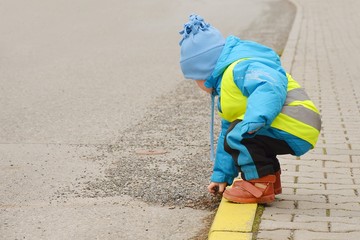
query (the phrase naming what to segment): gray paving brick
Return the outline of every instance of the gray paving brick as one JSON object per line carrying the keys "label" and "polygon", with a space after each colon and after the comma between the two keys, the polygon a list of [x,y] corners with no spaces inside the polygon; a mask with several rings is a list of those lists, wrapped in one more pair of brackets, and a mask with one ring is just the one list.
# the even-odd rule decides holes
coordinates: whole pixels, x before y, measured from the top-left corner
{"label": "gray paving brick", "polygon": [[290,222],[267,220],[266,221],[265,219],[261,221],[260,226],[262,230],[294,230],[298,229],[305,230],[313,231],[326,232],[328,231],[328,223],[324,222],[318,222],[317,224],[302,222],[303,223],[297,222]]}
{"label": "gray paving brick", "polygon": [[276,230],[272,231],[260,231],[257,236],[257,240],[275,240],[273,239],[280,240],[287,240],[291,239],[291,236],[292,234],[290,230]]}
{"label": "gray paving brick", "polygon": [[355,155],[353,156],[351,157],[353,158],[351,158],[353,162],[360,163],[360,154],[359,156]]}
{"label": "gray paving brick", "polygon": [[327,184],[328,187],[328,184],[353,184],[353,179],[349,178],[331,179],[327,178],[326,180],[324,177],[324,176],[321,178],[317,178],[301,177],[301,176],[297,178],[297,182],[300,183],[305,183],[303,184],[310,183],[320,183]]}
{"label": "gray paving brick", "polygon": [[[359,189],[360,191],[360,179],[354,178],[354,184],[356,187],[356,188],[359,192],[360,193]],[[358,173],[354,173],[358,176],[360,175]]]}
{"label": "gray paving brick", "polygon": [[329,209],[333,210],[334,209],[343,210],[347,210],[351,211],[352,210],[356,211],[360,211],[360,205],[357,203],[341,203],[343,204],[335,203],[317,203],[304,201],[300,201],[299,203],[298,201],[298,209]]}
{"label": "gray paving brick", "polygon": [[339,233],[327,232],[316,232],[304,230],[296,230],[295,232],[294,230],[293,240],[347,240],[354,239],[352,240],[359,239],[360,237],[360,232]]}
{"label": "gray paving brick", "polygon": [[350,189],[332,190],[322,190],[304,189],[297,189],[296,192],[296,194],[303,195],[310,195],[312,194],[317,195],[315,194],[324,195],[332,195],[330,194],[336,195],[351,196],[355,196],[354,191]]}
{"label": "gray paving brick", "polygon": [[279,213],[275,213],[277,214],[273,214],[267,215],[268,216],[262,218],[262,220],[269,220],[278,221],[291,222],[293,217],[291,214]]}
{"label": "gray paving brick", "polygon": [[330,214],[331,216],[338,217],[356,217],[360,216],[360,211],[359,209],[355,210],[357,209],[349,209],[351,210],[347,209],[348,210],[340,209],[331,209]]}
{"label": "gray paving brick", "polygon": [[358,176],[360,176],[360,169],[354,168],[353,167],[352,171],[354,175],[355,175],[354,180],[357,181],[359,180]]}
{"label": "gray paving brick", "polygon": [[294,201],[280,200],[278,199],[272,203],[271,204],[270,206],[272,207],[282,209],[280,208],[289,209],[295,209],[295,205]]}
{"label": "gray paving brick", "polygon": [[292,160],[287,160],[281,161],[282,164],[286,166],[290,166],[293,165],[297,166],[298,165],[302,166],[315,167],[320,167],[324,164],[323,163],[321,160],[313,159],[308,160],[304,160],[290,159]]}
{"label": "gray paving brick", "polygon": [[351,174],[350,169],[350,167],[346,165],[348,163],[344,163],[343,166],[344,167],[327,167],[325,172],[324,167],[318,168],[311,167],[304,165],[299,166],[299,171],[304,172],[309,172],[320,173],[324,172],[337,173],[349,175]]}
{"label": "gray paving brick", "polygon": [[324,174],[319,174],[319,172],[295,172],[297,171],[293,172],[287,171],[286,174],[287,176],[300,177],[300,176],[304,177],[308,177],[312,178],[310,177],[316,178],[320,177],[322,177],[320,176]]}
{"label": "gray paving brick", "polygon": [[351,156],[349,155],[344,155],[338,154],[336,155],[318,155],[317,158],[321,160],[332,162],[351,162]]}
{"label": "gray paving brick", "polygon": [[330,184],[326,184],[326,188],[330,190],[334,190],[349,189],[356,189],[357,186],[353,184],[349,185],[351,184],[336,184],[328,183]]}
{"label": "gray paving brick", "polygon": [[327,216],[327,212],[326,209],[292,209],[291,211],[288,209],[283,208],[267,207],[263,215],[263,217],[265,217],[269,214],[282,214],[297,215],[295,214],[314,216],[319,216],[323,217]]}
{"label": "gray paving brick", "polygon": [[[352,141],[350,145],[351,149],[358,150],[360,150],[360,141],[357,142],[353,141]],[[356,131],[358,130],[354,130],[352,131]]]}
{"label": "gray paving brick", "polygon": [[350,149],[348,143],[346,142],[343,142],[339,143],[329,143],[317,144],[317,147],[324,147],[334,149],[342,149],[340,150],[345,149]]}
{"label": "gray paving brick", "polygon": [[359,224],[357,223],[349,224],[351,223],[346,223],[332,222],[331,227],[331,231],[334,232],[350,232],[359,231]]}
{"label": "gray paving brick", "polygon": [[314,216],[310,216],[301,214],[299,215],[295,215],[293,221],[296,222],[331,222],[335,224],[358,224],[360,220],[360,216],[356,217],[326,217]]}
{"label": "gray paving brick", "polygon": [[350,155],[360,155],[360,149],[340,149],[326,148],[326,153],[330,155],[341,155],[346,153]]}
{"label": "gray paving brick", "polygon": [[355,162],[349,162],[351,161],[345,162],[341,162],[329,161],[325,161],[325,167],[329,167],[330,168],[334,167],[343,168],[345,165],[348,168],[360,168],[360,161],[359,163]]}
{"label": "gray paving brick", "polygon": [[323,195],[302,195],[286,194],[283,194],[279,195],[275,198],[279,199],[291,201],[305,201],[319,203],[327,203],[328,199],[328,197],[326,197]]}
{"label": "gray paving brick", "polygon": [[287,171],[296,171],[296,165],[286,164],[285,165],[281,159],[280,162],[282,164],[281,167],[283,173]]}
{"label": "gray paving brick", "polygon": [[360,196],[349,196],[333,195],[328,195],[327,198],[330,203],[336,203],[340,204],[345,203],[353,203],[355,202],[360,203]]}
{"label": "gray paving brick", "polygon": [[[342,173],[326,172],[326,174],[328,179],[344,179],[342,178],[351,179],[355,179],[358,177],[356,176],[352,176],[351,171],[349,168],[349,173]],[[353,169],[352,172],[353,170],[353,175],[356,173],[354,172],[360,170],[358,169]]]}
{"label": "gray paving brick", "polygon": [[304,184],[300,183],[288,183],[287,182],[286,187],[291,188],[302,189],[319,190],[325,190],[325,185],[321,182],[317,183],[308,183]]}
{"label": "gray paving brick", "polygon": [[293,176],[288,176],[283,174],[281,177],[281,182],[284,183],[293,183],[295,181],[295,177]]}
{"label": "gray paving brick", "polygon": [[282,190],[283,194],[295,194],[295,192],[293,188],[284,187],[284,185]]}

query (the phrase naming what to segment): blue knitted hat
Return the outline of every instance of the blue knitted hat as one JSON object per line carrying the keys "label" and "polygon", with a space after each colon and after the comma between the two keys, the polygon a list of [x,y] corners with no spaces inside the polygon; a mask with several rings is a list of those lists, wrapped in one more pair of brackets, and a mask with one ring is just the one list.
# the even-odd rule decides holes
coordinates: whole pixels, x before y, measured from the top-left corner
{"label": "blue knitted hat", "polygon": [[220,32],[209,24],[205,22],[203,18],[198,15],[190,15],[190,21],[184,25],[184,30],[181,31],[182,39],[179,43],[181,47],[180,65],[185,78],[197,80],[206,80],[212,73],[225,43],[225,39]]}

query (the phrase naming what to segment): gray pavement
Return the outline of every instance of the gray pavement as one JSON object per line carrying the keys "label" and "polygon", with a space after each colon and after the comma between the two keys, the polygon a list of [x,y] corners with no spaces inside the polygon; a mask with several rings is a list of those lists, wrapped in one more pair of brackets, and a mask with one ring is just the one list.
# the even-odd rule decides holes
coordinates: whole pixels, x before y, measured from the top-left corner
{"label": "gray pavement", "polygon": [[[214,1],[205,4],[201,1],[120,1],[106,0],[48,1],[0,0],[0,226],[0,239],[189,239],[205,228],[204,218],[210,216],[218,201],[205,193],[211,169],[209,160],[208,127],[209,115],[208,98],[194,88],[193,83],[183,81],[178,64],[178,31],[190,13],[196,12],[203,15],[226,35],[244,33],[242,37],[260,41],[281,50],[280,40],[286,38],[291,16],[291,7],[284,0],[228,1],[224,2]],[[155,155],[142,155],[144,151],[156,149],[167,153]],[[277,28],[270,28],[275,21]],[[224,6],[227,11],[219,11]]]}
{"label": "gray pavement", "polygon": [[298,9],[297,17],[283,57],[283,61],[287,68],[302,84],[321,111],[323,124],[321,136],[316,148],[298,160],[288,156],[282,159],[283,175],[282,173],[283,194],[278,196],[276,202],[265,209],[260,226],[260,231],[257,239],[291,239],[295,240],[318,239],[360,239],[360,198],[359,194],[360,172],[360,137],[359,133],[360,123],[360,83],[359,79],[360,69],[360,62],[357,58],[360,54],[360,2],[355,0],[340,1],[336,0],[293,0]]}

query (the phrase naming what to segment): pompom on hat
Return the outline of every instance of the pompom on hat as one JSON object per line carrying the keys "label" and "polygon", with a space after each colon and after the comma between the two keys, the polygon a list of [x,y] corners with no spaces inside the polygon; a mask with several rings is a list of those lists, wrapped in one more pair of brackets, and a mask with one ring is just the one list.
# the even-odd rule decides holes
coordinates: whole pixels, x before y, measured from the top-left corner
{"label": "pompom on hat", "polygon": [[179,33],[182,35],[182,39],[179,43],[181,47],[180,65],[185,78],[196,80],[206,80],[212,73],[225,43],[225,39],[220,32],[209,24],[205,22],[201,16],[193,14],[189,16],[190,21],[184,24],[184,29]]}

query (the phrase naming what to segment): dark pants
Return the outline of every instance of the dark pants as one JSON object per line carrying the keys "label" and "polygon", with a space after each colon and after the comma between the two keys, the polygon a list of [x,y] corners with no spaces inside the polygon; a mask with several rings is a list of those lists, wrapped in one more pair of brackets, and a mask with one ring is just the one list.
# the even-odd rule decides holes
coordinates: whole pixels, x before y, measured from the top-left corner
{"label": "dark pants", "polygon": [[[273,174],[280,170],[280,164],[277,155],[294,154],[293,150],[289,146],[285,141],[261,135],[256,135],[251,138],[247,138],[243,139],[240,143],[247,149],[249,155],[249,159],[252,159],[254,165],[255,165],[257,173],[259,178],[269,175]],[[225,151],[229,153],[232,157],[241,174],[242,179],[249,180],[252,179],[247,179],[246,174],[242,169],[239,158],[240,152],[239,150],[235,150],[230,148],[226,141],[226,136],[225,138]]]}

